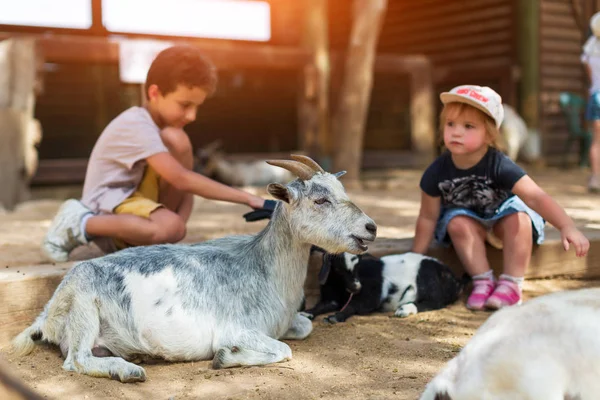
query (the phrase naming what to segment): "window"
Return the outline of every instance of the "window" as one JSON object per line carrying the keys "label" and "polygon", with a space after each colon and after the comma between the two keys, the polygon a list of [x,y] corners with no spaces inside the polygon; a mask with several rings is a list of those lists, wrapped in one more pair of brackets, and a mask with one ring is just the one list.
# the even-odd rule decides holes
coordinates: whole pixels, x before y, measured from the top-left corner
{"label": "window", "polygon": [[82,29],[89,29],[92,25],[92,9],[91,0],[20,0],[14,1],[2,0],[0,3],[0,24],[7,25],[37,26],[44,27]]}
{"label": "window", "polygon": [[102,0],[103,23],[107,31],[121,33],[134,33],[169,36],[179,36],[258,41],[267,41],[271,38],[270,17],[270,5],[263,1],[221,0],[140,0]]}

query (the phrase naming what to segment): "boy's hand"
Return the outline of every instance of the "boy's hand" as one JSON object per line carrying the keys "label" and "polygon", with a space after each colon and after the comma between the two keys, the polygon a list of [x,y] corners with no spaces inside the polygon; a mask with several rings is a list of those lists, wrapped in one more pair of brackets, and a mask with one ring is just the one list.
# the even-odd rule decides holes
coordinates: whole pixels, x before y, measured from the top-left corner
{"label": "boy's hand", "polygon": [[254,211],[249,212],[243,215],[246,221],[246,222],[250,222],[265,219],[270,219],[274,210],[276,206],[277,202],[273,200],[265,200],[262,208]]}
{"label": "boy's hand", "polygon": [[573,226],[569,226],[561,230],[561,239],[564,248],[567,252],[569,249],[569,243],[573,244],[575,248],[577,258],[578,257],[582,257],[586,255],[589,249],[590,245],[589,240],[578,229]]}
{"label": "boy's hand", "polygon": [[261,197],[257,196],[251,196],[249,199],[248,204],[250,207],[256,210],[264,208],[264,207],[266,200]]}

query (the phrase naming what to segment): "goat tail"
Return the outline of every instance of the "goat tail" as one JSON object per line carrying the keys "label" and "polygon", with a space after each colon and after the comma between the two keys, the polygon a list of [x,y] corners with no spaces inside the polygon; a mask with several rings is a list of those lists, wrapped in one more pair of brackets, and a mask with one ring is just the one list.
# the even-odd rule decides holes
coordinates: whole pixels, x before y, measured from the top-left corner
{"label": "goat tail", "polygon": [[45,340],[51,343],[59,344],[67,315],[72,303],[72,289],[69,283],[71,277],[67,276],[63,280],[59,285],[51,298],[45,306],[44,309],[31,325],[15,337],[11,344],[12,351],[17,355],[23,356],[32,352],[35,346],[35,341],[41,340]]}
{"label": "goat tail", "polygon": [[13,339],[12,344],[12,351],[15,355],[19,356],[23,356],[31,353],[35,346],[35,340],[39,340],[42,336],[42,332],[41,327],[37,319],[36,322],[27,328]]}

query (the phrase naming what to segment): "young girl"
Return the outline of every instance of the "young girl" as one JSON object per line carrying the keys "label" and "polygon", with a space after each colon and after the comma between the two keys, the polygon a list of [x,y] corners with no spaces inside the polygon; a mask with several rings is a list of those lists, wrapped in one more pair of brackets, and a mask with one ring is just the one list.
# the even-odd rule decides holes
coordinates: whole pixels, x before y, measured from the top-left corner
{"label": "young girl", "polygon": [[[421,210],[417,221],[413,252],[425,253],[434,235],[437,242],[446,246],[452,243],[465,269],[473,278],[474,288],[466,304],[471,310],[496,309],[521,302],[521,288],[525,270],[530,260],[533,243],[542,244],[544,237],[544,219],[560,230],[563,247],[568,251],[570,242],[575,248],[577,256],[585,256],[589,248],[589,241],[577,228],[561,207],[547,194],[516,164],[498,150],[499,130],[504,114],[501,98],[496,92],[487,87],[465,85],[456,87],[449,92],[442,93],[440,97],[444,106],[441,116],[441,130],[446,151],[425,170],[420,183],[422,191]],[[503,248],[503,272],[497,283],[486,257],[485,240],[496,247]]]}

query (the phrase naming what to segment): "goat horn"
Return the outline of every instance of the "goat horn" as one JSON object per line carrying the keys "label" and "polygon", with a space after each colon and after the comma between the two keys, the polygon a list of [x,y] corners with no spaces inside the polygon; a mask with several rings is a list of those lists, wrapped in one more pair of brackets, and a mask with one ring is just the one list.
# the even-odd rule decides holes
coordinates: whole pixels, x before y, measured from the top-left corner
{"label": "goat horn", "polygon": [[316,172],[322,173],[326,173],[325,172],[321,166],[315,161],[311,158],[307,156],[301,155],[296,155],[292,154],[291,157],[292,159],[301,163],[309,167]]}
{"label": "goat horn", "polygon": [[287,160],[270,160],[265,162],[269,163],[268,164],[286,169],[294,174],[302,180],[310,180],[315,173],[312,169],[305,165],[297,161]]}

